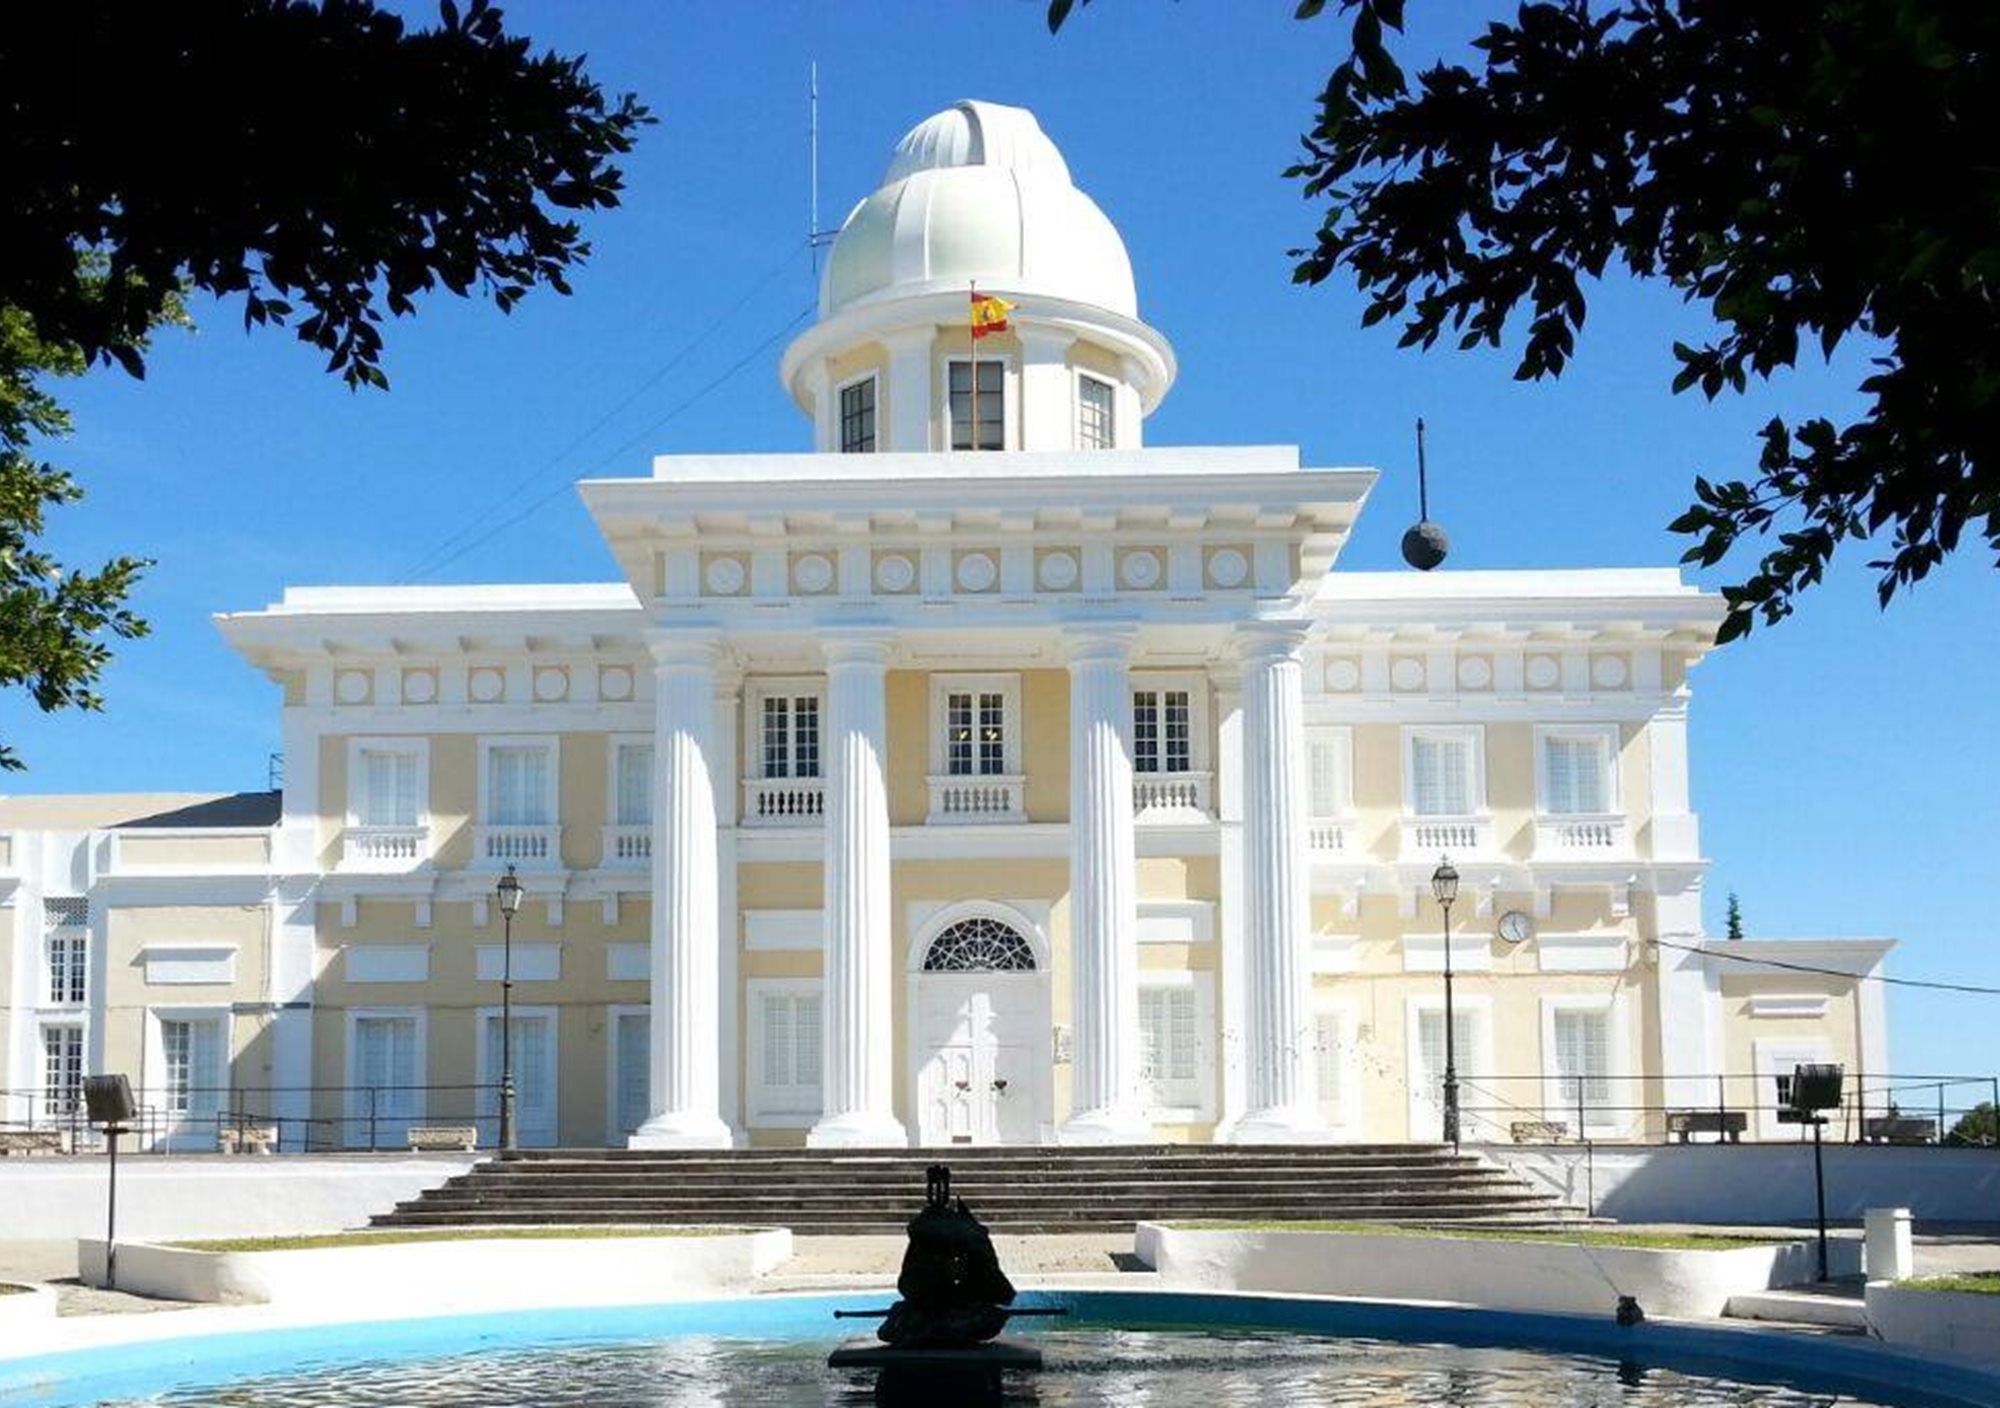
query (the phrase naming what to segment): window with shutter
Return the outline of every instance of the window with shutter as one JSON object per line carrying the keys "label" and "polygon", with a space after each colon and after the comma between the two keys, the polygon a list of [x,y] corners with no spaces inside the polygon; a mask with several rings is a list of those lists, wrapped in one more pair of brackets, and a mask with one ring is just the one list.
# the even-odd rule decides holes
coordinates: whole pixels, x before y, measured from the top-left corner
{"label": "window with shutter", "polygon": [[354,1028],[356,1046],[354,1080],[364,1093],[372,1092],[369,1110],[377,1120],[407,1120],[419,1117],[422,1107],[421,1077],[419,1072],[418,1025],[415,1016],[356,1017]]}
{"label": "window with shutter", "polygon": [[415,752],[368,749],[361,752],[361,795],[356,813],[359,824],[366,826],[413,826],[421,824],[419,792],[419,757]]}
{"label": "window with shutter", "polygon": [[496,746],[488,751],[487,824],[505,826],[542,826],[551,824],[551,750],[545,746]]}
{"label": "window with shutter", "polygon": [[63,1117],[81,1112],[85,1060],[83,1027],[77,1025],[43,1026],[43,1083],[41,1105],[36,1114],[49,1117]]}
{"label": "window with shutter", "polygon": [[1602,814],[1610,811],[1609,764],[1607,741],[1600,735],[1570,736],[1552,735],[1543,739],[1547,787],[1546,808],[1551,814]]}
{"label": "window with shutter", "polygon": [[1345,741],[1338,736],[1322,735],[1308,737],[1308,774],[1310,815],[1317,818],[1344,817],[1349,811]]}
{"label": "window with shutter", "polygon": [[617,765],[616,825],[649,825],[652,820],[652,782],[654,751],[651,744],[626,743],[618,746]]}
{"label": "window with shutter", "polygon": [[1185,986],[1145,986],[1140,988],[1141,1075],[1148,1088],[1150,1104],[1157,1107],[1194,1107],[1203,1103],[1199,1077],[1200,1049],[1198,1026],[1198,997],[1194,988]]}
{"label": "window with shutter", "polygon": [[621,1134],[630,1134],[644,1123],[650,1112],[650,1018],[648,1013],[623,1013],[618,1016],[614,1034],[615,1049],[614,1054],[617,1128]]}
{"label": "window with shutter", "polygon": [[1558,1009],[1552,1015],[1555,1063],[1560,1089],[1552,1103],[1569,1110],[1578,1103],[1580,1085],[1582,1105],[1592,1114],[1611,1103],[1610,1060],[1610,1012],[1603,1010]]}
{"label": "window with shutter", "polygon": [[1323,1011],[1315,1014],[1315,1048],[1318,1101],[1324,1117],[1331,1124],[1343,1124],[1344,1068],[1346,1059],[1345,1014],[1335,1011]]}
{"label": "window with shutter", "polygon": [[1467,739],[1454,737],[1418,735],[1411,740],[1411,774],[1413,793],[1410,803],[1413,814],[1435,816],[1467,816],[1473,812],[1472,747]]}
{"label": "window with shutter", "polygon": [[753,1115],[802,1116],[818,1114],[822,1105],[821,1075],[822,1059],[821,997],[818,993],[793,989],[763,992],[753,1010],[757,1022],[756,1049],[760,1055],[751,1102]]}

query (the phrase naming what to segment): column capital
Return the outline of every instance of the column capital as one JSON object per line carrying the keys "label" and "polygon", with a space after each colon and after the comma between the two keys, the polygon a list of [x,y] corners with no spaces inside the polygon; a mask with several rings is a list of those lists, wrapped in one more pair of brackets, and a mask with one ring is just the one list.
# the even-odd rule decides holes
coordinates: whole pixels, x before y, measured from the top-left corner
{"label": "column capital", "polygon": [[692,668],[717,669],[722,665],[721,632],[709,627],[649,628],[644,634],[644,641],[657,669]]}
{"label": "column capital", "polygon": [[816,632],[824,658],[830,668],[845,666],[871,666],[885,669],[896,638],[896,630],[885,625],[871,624],[823,626]]}
{"label": "column capital", "polygon": [[1128,620],[1093,620],[1065,623],[1061,631],[1061,644],[1066,657],[1071,664],[1100,662],[1109,663],[1124,663],[1128,661],[1139,630],[1138,623]]}
{"label": "column capital", "polygon": [[1282,618],[1247,622],[1238,626],[1231,643],[1242,665],[1271,664],[1297,659],[1314,624],[1310,621]]}

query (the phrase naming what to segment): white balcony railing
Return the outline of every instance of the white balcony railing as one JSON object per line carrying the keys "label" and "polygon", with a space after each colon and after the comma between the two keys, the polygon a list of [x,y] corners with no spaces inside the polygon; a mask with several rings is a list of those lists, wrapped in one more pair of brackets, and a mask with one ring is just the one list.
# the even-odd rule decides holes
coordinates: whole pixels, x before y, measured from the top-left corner
{"label": "white balcony railing", "polygon": [[498,867],[511,864],[522,868],[555,868],[561,865],[560,825],[481,825],[474,828],[475,865]]}
{"label": "white balcony railing", "polygon": [[747,826],[818,826],[822,822],[824,810],[823,782],[817,778],[804,779],[746,779],[743,823]]}
{"label": "white balcony railing", "polygon": [[650,824],[606,825],[602,831],[601,867],[613,869],[644,869],[650,865],[652,853],[652,829]]}
{"label": "white balcony railing", "polygon": [[1618,814],[1589,814],[1585,815],[1546,815],[1536,817],[1534,836],[1534,858],[1538,860],[1559,859],[1587,859],[1620,860],[1631,856],[1630,830],[1625,816]]}
{"label": "white balcony railing", "polygon": [[1435,861],[1444,856],[1455,859],[1486,856],[1491,852],[1493,832],[1492,819],[1486,816],[1420,816],[1402,818],[1399,855],[1403,861]]}
{"label": "white balcony railing", "polygon": [[1307,819],[1306,828],[1308,851],[1315,856],[1322,857],[1350,854],[1356,842],[1355,825],[1351,819],[1340,817],[1313,817]]}
{"label": "white balcony railing", "polygon": [[947,775],[929,777],[929,823],[934,824],[971,824],[1017,822],[1025,820],[1024,779],[1021,775]]}
{"label": "white balcony railing", "polygon": [[349,826],[342,833],[341,868],[346,870],[391,871],[411,869],[429,859],[429,834],[426,825],[408,826]]}
{"label": "white balcony railing", "polygon": [[1205,772],[1176,772],[1172,773],[1137,773],[1134,777],[1134,809],[1136,818],[1140,823],[1204,820],[1210,816],[1210,774]]}

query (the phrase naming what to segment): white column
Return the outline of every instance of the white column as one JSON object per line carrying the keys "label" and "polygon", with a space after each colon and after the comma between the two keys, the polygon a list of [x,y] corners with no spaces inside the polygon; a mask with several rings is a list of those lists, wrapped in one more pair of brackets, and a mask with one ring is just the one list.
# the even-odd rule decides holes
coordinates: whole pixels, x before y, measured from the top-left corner
{"label": "white column", "polygon": [[650,1011],[651,1115],[629,1140],[634,1148],[718,1148],[731,1146],[733,1133],[720,1116],[718,1016],[723,997],[719,981],[718,851],[712,758],[719,646],[712,631],[683,630],[651,632],[647,639],[655,664],[656,700]]}
{"label": "white column", "polygon": [[718,1113],[739,1143],[742,1117],[739,1004],[733,996],[739,992],[740,915],[737,860],[738,803],[741,793],[739,777],[739,723],[742,707],[742,671],[734,667],[717,672],[710,754],[710,772],[717,826],[718,1025],[716,1030]]}
{"label": "white column", "polygon": [[1289,1142],[1326,1137],[1317,1106],[1311,1036],[1310,916],[1303,827],[1305,762],[1302,670],[1299,655],[1306,628],[1302,622],[1273,621],[1243,627],[1237,641],[1243,665],[1244,1037],[1246,1073],[1245,1112],[1229,1133],[1235,1143]]}
{"label": "white column", "polygon": [[1241,676],[1233,661],[1210,669],[1216,722],[1215,793],[1218,827],[1219,877],[1219,932],[1221,968],[1219,1069],[1221,1080],[1221,1111],[1214,1138],[1225,1142],[1245,1109],[1246,1088],[1244,1058],[1245,1003],[1243,793],[1244,759]]}
{"label": "white column", "polygon": [[920,329],[886,332],[880,339],[889,354],[887,375],[882,389],[886,391],[886,411],[878,404],[878,446],[887,451],[927,452],[932,449],[932,427],[938,418],[933,412],[934,390],[932,347],[936,332],[929,326]]}
{"label": "white column", "polygon": [[1020,390],[1020,449],[1067,451],[1075,448],[1073,374],[1067,362],[1076,335],[1063,329],[1021,325],[1016,332],[1021,349]]}
{"label": "white column", "polygon": [[874,627],[822,631],[821,636],[828,666],[824,796],[824,940],[822,1117],[807,1136],[812,1147],[907,1146],[907,1134],[894,1114],[890,835],[884,767],[886,747],[886,675],[890,635]]}
{"label": "white column", "polygon": [[1670,878],[1663,875],[1655,880],[1651,935],[1676,947],[1657,947],[1656,995],[1663,1100],[1672,1108],[1712,1108],[1718,1098],[1714,1077],[1725,1073],[1724,1028],[1727,1020],[1720,991],[1720,965],[1693,951],[1704,941],[1701,911],[1702,887],[1694,876]]}
{"label": "white column", "polygon": [[1122,622],[1069,628],[1065,635],[1070,673],[1071,786],[1070,805],[1071,867],[1070,922],[1074,1029],[1071,1114],[1057,1133],[1062,1143],[1095,1144],[1143,1142],[1152,1135],[1140,1098],[1136,865],[1129,730],[1129,658],[1136,627]]}

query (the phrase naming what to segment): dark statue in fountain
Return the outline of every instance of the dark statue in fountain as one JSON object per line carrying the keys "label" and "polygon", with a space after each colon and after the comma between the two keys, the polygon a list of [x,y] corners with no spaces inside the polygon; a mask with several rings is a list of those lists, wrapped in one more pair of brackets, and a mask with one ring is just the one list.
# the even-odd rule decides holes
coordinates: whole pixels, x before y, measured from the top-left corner
{"label": "dark statue in fountain", "polygon": [[[1042,1355],[1032,1344],[996,1339],[1012,1317],[1066,1314],[1062,1309],[1014,1307],[1015,1289],[1001,1268],[988,1230],[951,1191],[951,1170],[939,1163],[927,1169],[924,1207],[907,1225],[908,1243],[897,1283],[900,1299],[885,1310],[835,1311],[839,1318],[881,1318],[879,1345],[852,1342],[835,1351],[828,1362],[835,1367],[873,1367],[883,1371],[877,1385],[878,1401],[905,1401],[904,1393],[934,1391],[950,1385],[969,1390],[959,1401],[978,1402],[998,1392],[998,1370],[1041,1367]],[[923,1397],[906,1401],[944,1401]]]}

